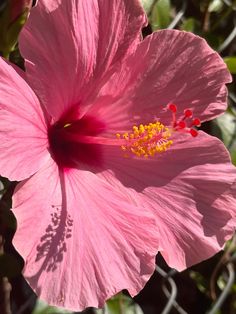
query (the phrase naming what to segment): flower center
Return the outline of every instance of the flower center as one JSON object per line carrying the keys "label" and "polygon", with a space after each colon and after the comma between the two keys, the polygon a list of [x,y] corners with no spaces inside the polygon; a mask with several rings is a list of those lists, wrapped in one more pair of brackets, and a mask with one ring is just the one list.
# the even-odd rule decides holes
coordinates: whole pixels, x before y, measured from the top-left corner
{"label": "flower center", "polygon": [[50,149],[52,156],[60,168],[76,168],[81,167],[81,164],[93,165],[101,165],[102,161],[102,154],[100,145],[97,143],[91,143],[85,140],[86,136],[94,138],[100,133],[104,131],[105,125],[100,121],[93,117],[87,116],[83,117],[80,119],[73,119],[73,115],[67,114],[61,119],[50,127],[48,131],[48,134]]}

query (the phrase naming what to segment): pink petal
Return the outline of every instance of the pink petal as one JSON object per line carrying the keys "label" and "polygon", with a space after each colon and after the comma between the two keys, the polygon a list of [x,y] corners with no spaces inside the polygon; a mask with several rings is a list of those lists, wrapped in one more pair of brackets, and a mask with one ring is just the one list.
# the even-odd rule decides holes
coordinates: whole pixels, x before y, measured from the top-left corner
{"label": "pink petal", "polygon": [[28,177],[37,171],[49,156],[47,149],[48,145],[47,136],[47,130],[45,120],[38,100],[34,93],[21,76],[19,75],[20,71],[14,68],[0,58],[0,108],[0,174],[12,180],[21,180]]}
{"label": "pink petal", "polygon": [[47,109],[54,118],[58,118],[69,106],[76,105],[82,106],[88,94],[98,89],[104,76],[110,68],[132,51],[140,40],[140,31],[146,21],[144,12],[138,0],[125,1],[121,0],[95,0],[83,1],[41,0],[32,10],[28,21],[21,34],[20,41],[20,48],[23,56],[26,60],[26,71],[30,82]]}
{"label": "pink petal", "polygon": [[177,136],[172,147],[165,153],[160,154],[157,158],[142,160],[131,158],[122,158],[119,152],[112,148],[107,148],[106,154],[106,170],[97,174],[114,186],[119,186],[119,190],[125,194],[129,193],[134,203],[146,210],[152,210],[158,222],[158,231],[160,235],[160,251],[170,266],[180,270],[190,266],[210,257],[222,248],[226,240],[233,235],[235,228],[236,169],[231,165],[228,154],[222,143],[215,138],[201,132],[197,138],[186,138],[191,135]]}
{"label": "pink petal", "polygon": [[155,264],[155,256],[158,246],[158,235],[156,224],[153,215],[134,205],[129,204],[128,198],[100,179],[95,174],[86,171],[70,170],[64,174],[58,172],[56,164],[52,161],[27,181],[19,184],[14,196],[13,205],[13,210],[18,222],[18,227],[14,240],[14,244],[25,261],[24,275],[36,293],[50,304],[64,307],[73,310],[81,310],[89,306],[101,307],[108,298],[125,288],[133,295],[140,291],[154,270]]}
{"label": "pink petal", "polygon": [[202,121],[214,118],[226,110],[226,99],[227,93],[225,84],[231,82],[231,76],[220,56],[209,47],[204,39],[190,33],[173,30],[159,31],[148,37],[144,41],[140,43],[135,52],[125,61],[120,66],[114,74],[109,79],[100,92],[90,114],[96,113],[104,119],[109,124],[111,129],[125,129],[136,123],[142,123],[153,122],[154,119],[160,119],[162,123],[170,124],[170,114],[166,110],[167,103],[175,103],[178,107],[177,117],[182,115],[184,109],[189,108],[193,110],[195,116],[201,119]]}

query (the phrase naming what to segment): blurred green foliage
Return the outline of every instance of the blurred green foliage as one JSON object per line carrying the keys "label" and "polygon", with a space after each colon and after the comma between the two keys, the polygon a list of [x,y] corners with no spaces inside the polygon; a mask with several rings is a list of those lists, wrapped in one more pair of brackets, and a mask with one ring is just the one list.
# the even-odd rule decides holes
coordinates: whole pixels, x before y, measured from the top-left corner
{"label": "blurred green foliage", "polygon": [[[11,52],[15,50],[19,34],[27,18],[29,11],[29,6],[31,5],[25,3],[25,8],[22,1],[18,0],[7,0],[9,1],[4,1],[0,8],[0,49],[1,55],[8,59]],[[17,16],[14,16],[15,8],[16,6],[19,7],[19,2],[22,2],[22,5],[20,7],[22,10],[22,12],[18,12]]]}
{"label": "blurred green foliage", "polygon": [[150,16],[150,22],[152,26],[153,31],[157,30],[158,29],[162,29],[167,28],[171,21],[171,7],[170,0],[160,0],[155,2],[152,8]]}
{"label": "blurred green foliage", "polygon": [[227,65],[228,68],[231,73],[232,74],[236,74],[236,56],[232,56],[230,57],[225,57],[224,60]]}
{"label": "blurred green foliage", "polygon": [[[139,306],[129,297],[121,293],[120,293],[108,300],[105,307],[106,314],[122,314],[120,313],[129,314],[143,314],[143,312]],[[102,309],[97,309],[99,310],[95,310],[95,314],[104,314],[104,310]]]}
{"label": "blurred green foliage", "polygon": [[74,313],[70,311],[65,311],[64,309],[56,308],[58,307],[49,306],[44,302],[40,300],[38,300],[32,314],[70,314]]}

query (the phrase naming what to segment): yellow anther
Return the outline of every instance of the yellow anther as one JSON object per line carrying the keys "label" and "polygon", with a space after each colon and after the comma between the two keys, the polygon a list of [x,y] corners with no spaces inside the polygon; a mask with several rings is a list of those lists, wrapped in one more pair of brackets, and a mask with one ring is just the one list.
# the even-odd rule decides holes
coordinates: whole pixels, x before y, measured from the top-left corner
{"label": "yellow anther", "polygon": [[173,143],[173,141],[169,139],[171,135],[171,131],[160,122],[156,122],[154,123],[150,123],[146,125],[141,124],[132,128],[133,132],[129,133],[119,134],[115,134],[118,139],[124,138],[122,139],[126,141],[126,144],[121,146],[122,152],[123,150],[126,156],[128,153],[133,154],[138,157],[142,157],[146,158],[155,156],[156,153],[161,153],[167,150]]}
{"label": "yellow anther", "polygon": [[141,135],[142,134],[146,131],[145,130],[144,127],[142,129],[141,127],[139,131]]}
{"label": "yellow anther", "polygon": [[129,138],[129,134],[128,133],[124,133],[123,136],[124,139],[128,140]]}

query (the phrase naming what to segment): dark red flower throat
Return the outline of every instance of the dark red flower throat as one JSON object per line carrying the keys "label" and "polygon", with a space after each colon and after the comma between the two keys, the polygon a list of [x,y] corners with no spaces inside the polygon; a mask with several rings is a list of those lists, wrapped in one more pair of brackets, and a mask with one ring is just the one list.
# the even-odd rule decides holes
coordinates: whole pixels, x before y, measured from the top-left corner
{"label": "dark red flower throat", "polygon": [[105,130],[105,124],[100,121],[96,118],[86,115],[81,118],[78,118],[78,113],[71,111],[65,114],[55,123],[49,127],[48,134],[49,141],[50,147],[50,151],[54,160],[55,160],[59,167],[64,168],[77,168],[84,164],[90,165],[97,166],[101,165],[102,161],[101,145],[93,144],[89,143],[85,143],[80,139],[84,136],[95,136],[101,133]]}

